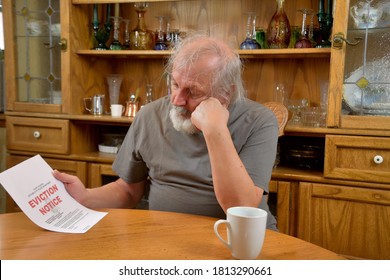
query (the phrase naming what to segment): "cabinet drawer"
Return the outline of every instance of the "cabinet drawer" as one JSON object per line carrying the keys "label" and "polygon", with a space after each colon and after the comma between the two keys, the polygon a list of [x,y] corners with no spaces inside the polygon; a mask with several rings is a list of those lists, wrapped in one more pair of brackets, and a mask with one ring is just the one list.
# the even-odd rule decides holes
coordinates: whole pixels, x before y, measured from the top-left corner
{"label": "cabinet drawer", "polygon": [[7,132],[7,148],[11,150],[19,150],[50,153],[63,154],[69,153],[69,120],[64,120],[37,118],[13,117],[9,116],[6,120]]}
{"label": "cabinet drawer", "polygon": [[378,137],[350,136],[342,136],[328,135],[326,138],[324,173],[325,177],[358,181],[365,181],[381,183],[390,183],[390,139]]}

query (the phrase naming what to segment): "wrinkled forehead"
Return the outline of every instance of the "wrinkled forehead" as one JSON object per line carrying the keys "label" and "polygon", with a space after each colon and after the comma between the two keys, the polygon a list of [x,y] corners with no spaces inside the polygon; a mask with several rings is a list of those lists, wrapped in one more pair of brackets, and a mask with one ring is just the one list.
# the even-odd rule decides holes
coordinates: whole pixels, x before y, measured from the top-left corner
{"label": "wrinkled forehead", "polygon": [[175,59],[173,63],[172,73],[174,77],[179,75],[183,78],[185,78],[188,80],[211,80],[215,71],[217,70],[218,66],[218,58],[214,55],[210,53],[201,53],[196,55],[190,56],[183,52],[182,51]]}

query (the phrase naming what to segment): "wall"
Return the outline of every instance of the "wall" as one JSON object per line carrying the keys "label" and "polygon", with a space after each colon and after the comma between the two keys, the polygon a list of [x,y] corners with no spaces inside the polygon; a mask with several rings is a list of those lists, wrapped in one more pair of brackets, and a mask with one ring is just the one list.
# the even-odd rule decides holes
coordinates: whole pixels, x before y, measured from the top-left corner
{"label": "wall", "polygon": [[[0,172],[4,171],[5,169],[6,146],[6,131],[5,127],[0,127]],[[0,213],[4,213],[5,212],[6,200],[6,193],[4,189],[0,185]]]}

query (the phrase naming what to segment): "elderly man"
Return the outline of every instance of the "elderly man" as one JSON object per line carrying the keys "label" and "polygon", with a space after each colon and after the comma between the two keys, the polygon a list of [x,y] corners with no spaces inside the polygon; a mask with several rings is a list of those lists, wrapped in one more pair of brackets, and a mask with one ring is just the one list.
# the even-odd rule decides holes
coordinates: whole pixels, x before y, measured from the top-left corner
{"label": "elderly man", "polygon": [[78,201],[89,208],[114,208],[135,207],[148,188],[149,209],[190,213],[222,218],[230,206],[248,206],[259,207],[268,211],[268,228],[276,230],[276,221],[269,211],[267,203],[268,186],[275,158],[278,133],[277,120],[271,111],[259,104],[246,98],[242,78],[242,65],[239,57],[227,44],[214,38],[203,35],[193,35],[178,43],[165,69],[171,80],[170,95],[161,98],[143,107],[137,114],[114,161],[113,168],[120,178],[115,181],[98,188],[86,189],[77,177],[55,171],[54,176],[65,183],[67,191]]}

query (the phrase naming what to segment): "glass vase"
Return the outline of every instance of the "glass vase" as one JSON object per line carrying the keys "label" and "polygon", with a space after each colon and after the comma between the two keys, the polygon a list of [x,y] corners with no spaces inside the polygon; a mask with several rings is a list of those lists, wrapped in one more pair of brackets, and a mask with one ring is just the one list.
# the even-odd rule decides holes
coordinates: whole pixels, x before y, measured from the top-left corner
{"label": "glass vase", "polygon": [[300,37],[296,42],[294,46],[296,48],[312,48],[313,46],[309,36],[313,29],[312,22],[311,20],[310,23],[309,28],[306,27],[308,26],[306,21],[308,16],[312,18],[313,13],[313,9],[301,9],[299,10],[302,14],[302,24]]}
{"label": "glass vase", "polygon": [[110,105],[116,104],[120,104],[119,103],[120,88],[122,83],[123,78],[121,75],[117,74],[109,74],[111,75],[107,75],[106,78],[108,86],[109,91]]}
{"label": "glass vase", "polygon": [[158,19],[159,23],[159,28],[156,33],[156,42],[154,46],[154,49],[157,50],[167,50],[168,48],[168,47],[165,40],[166,36],[166,34],[164,34],[163,27],[164,16],[157,16],[156,18]]}
{"label": "glass vase", "polygon": [[289,45],[291,34],[291,30],[289,20],[285,12],[284,8],[284,4],[285,0],[276,0],[277,6],[276,10],[270,21],[267,32],[267,40],[269,48],[277,49],[280,48],[287,48]]}
{"label": "glass vase", "polygon": [[[261,48],[253,36],[255,37],[256,36],[254,30],[255,30],[256,20],[256,15],[253,14],[255,13],[249,12],[247,15],[246,35],[246,37],[244,41],[240,44],[240,49],[259,49]],[[252,29],[251,27],[252,24]],[[253,21],[252,19],[253,17]]]}
{"label": "glass vase", "polygon": [[120,17],[115,17],[111,17],[111,18],[113,22],[114,30],[113,36],[113,40],[110,45],[110,50],[122,50],[122,46],[119,40],[119,31],[120,23],[122,20],[122,18]]}
{"label": "glass vase", "polygon": [[146,26],[144,16],[146,12],[148,7],[148,3],[144,2],[139,2],[134,4],[134,6],[138,15],[137,25],[135,29],[130,32],[130,49],[135,50],[152,50],[154,46],[153,32],[147,29]]}

